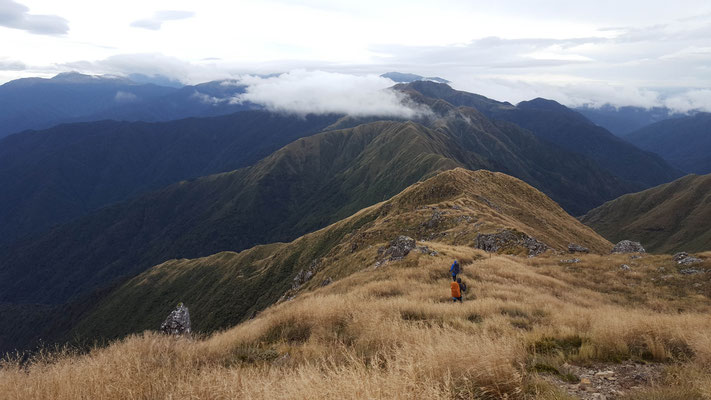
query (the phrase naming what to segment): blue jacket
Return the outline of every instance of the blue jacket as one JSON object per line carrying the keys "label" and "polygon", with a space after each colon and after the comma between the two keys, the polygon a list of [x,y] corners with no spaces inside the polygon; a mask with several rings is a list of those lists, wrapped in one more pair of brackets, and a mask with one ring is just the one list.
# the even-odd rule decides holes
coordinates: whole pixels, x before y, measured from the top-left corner
{"label": "blue jacket", "polygon": [[456,259],[450,268],[450,273],[451,271],[452,275],[456,275],[460,273],[460,266]]}

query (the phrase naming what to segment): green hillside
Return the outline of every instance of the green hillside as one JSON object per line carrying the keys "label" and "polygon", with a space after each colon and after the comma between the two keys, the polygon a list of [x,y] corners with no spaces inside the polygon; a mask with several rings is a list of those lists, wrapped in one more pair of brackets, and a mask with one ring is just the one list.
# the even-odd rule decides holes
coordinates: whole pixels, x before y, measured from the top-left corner
{"label": "green hillside", "polygon": [[711,175],[689,175],[673,182],[637,193],[628,194],[609,202],[589,212],[581,220],[612,242],[627,239],[638,241],[649,251],[663,253],[682,251],[695,252],[711,250]]}
{"label": "green hillside", "polygon": [[203,258],[171,260],[152,268],[129,281],[108,295],[92,313],[78,325],[71,336],[94,339],[98,337],[113,338],[159,326],[167,311],[180,300],[190,305],[192,314],[196,315],[194,329],[205,333],[234,325],[277,301],[285,293],[295,294],[293,284],[299,271],[310,271],[314,274],[298,290],[317,287],[332,280],[338,280],[362,269],[372,268],[382,258],[378,249],[400,235],[430,239],[439,243],[475,247],[478,233],[495,233],[502,229],[512,229],[529,235],[557,250],[565,251],[570,242],[579,243],[600,254],[609,251],[611,244],[567,214],[554,202],[532,187],[513,177],[483,170],[473,171],[457,168],[437,175],[406,189],[391,199],[367,208],[345,219],[290,242],[259,246],[239,253],[223,252]]}

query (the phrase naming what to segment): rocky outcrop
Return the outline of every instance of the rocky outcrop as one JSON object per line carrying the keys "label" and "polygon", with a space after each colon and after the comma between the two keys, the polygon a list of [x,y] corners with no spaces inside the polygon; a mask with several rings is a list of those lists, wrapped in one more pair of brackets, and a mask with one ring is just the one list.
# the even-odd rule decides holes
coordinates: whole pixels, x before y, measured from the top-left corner
{"label": "rocky outcrop", "polygon": [[643,246],[638,242],[627,240],[622,240],[615,245],[611,252],[612,253],[644,253],[646,252]]}
{"label": "rocky outcrop", "polygon": [[688,253],[684,252],[681,252],[674,254],[673,259],[678,264],[682,265],[686,265],[703,262],[703,260],[699,258],[691,256]]}
{"label": "rocky outcrop", "polygon": [[191,322],[188,308],[181,302],[177,306],[168,316],[165,321],[161,325],[160,330],[166,334],[180,336],[182,335],[189,336],[191,332]]}
{"label": "rocky outcrop", "polygon": [[569,253],[574,253],[578,252],[579,253],[589,253],[589,249],[580,245],[573,243],[568,244],[568,249]]}
{"label": "rocky outcrop", "polygon": [[405,257],[412,250],[416,248],[416,244],[415,240],[407,236],[401,235],[391,242],[389,247],[378,253],[386,257],[391,261],[399,260]]}
{"label": "rocky outcrop", "polygon": [[518,250],[525,249],[530,257],[541,254],[550,248],[545,244],[521,232],[511,229],[505,229],[495,234],[478,234],[475,240],[475,247],[490,252],[497,252],[514,253]]}

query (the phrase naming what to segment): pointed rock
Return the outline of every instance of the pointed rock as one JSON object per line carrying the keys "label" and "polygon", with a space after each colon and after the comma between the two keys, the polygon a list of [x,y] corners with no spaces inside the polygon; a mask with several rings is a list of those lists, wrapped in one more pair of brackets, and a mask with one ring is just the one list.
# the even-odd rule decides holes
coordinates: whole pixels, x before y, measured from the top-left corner
{"label": "pointed rock", "polygon": [[188,308],[181,301],[174,310],[170,313],[166,319],[161,325],[160,329],[164,333],[172,335],[182,335],[189,336],[191,332],[191,322]]}

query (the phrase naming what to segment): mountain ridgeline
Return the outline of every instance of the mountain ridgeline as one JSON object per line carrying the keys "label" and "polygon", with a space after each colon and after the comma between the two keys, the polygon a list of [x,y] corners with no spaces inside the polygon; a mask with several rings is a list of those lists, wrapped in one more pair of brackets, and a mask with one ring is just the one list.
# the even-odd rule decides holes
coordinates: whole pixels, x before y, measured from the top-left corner
{"label": "mountain ridgeline", "polygon": [[[520,180],[504,174],[455,168],[438,174],[422,182],[414,184],[387,201],[368,207],[340,221],[290,242],[258,246],[238,253],[222,252],[204,258],[172,260],[156,266],[128,281],[112,292],[73,329],[71,336],[81,338],[114,338],[153,328],[161,322],[165,310],[179,301],[186,301],[195,315],[201,315],[194,327],[199,332],[210,332],[235,325],[274,303],[285,294],[317,287],[325,282],[337,280],[363,269],[370,268],[382,257],[377,249],[400,235],[407,235],[417,239],[426,238],[442,243],[475,247],[478,233],[496,233],[503,229],[514,230],[533,237],[554,249],[565,251],[569,242],[578,243],[600,253],[609,251],[611,244],[570,216],[546,196]],[[303,278],[305,270],[310,272],[309,278]]]}
{"label": "mountain ridgeline", "polygon": [[180,183],[135,199],[109,207],[35,237],[28,237],[0,250],[0,301],[19,302],[60,303],[104,285],[121,276],[130,276],[167,259],[199,257],[226,250],[238,251],[258,244],[290,240],[343,218],[363,208],[388,198],[410,185],[440,171],[461,166],[471,169],[483,168],[503,171],[531,183],[577,213],[628,191],[624,184],[583,157],[550,148],[531,134],[510,123],[492,123],[474,109],[449,107],[443,117],[430,122],[428,126],[412,122],[381,121],[341,130],[329,131],[295,141],[251,167]]}
{"label": "mountain ridgeline", "polygon": [[682,172],[669,165],[658,155],[644,151],[617,137],[601,127],[594,124],[578,113],[554,101],[540,98],[522,102],[515,106],[508,103],[495,101],[480,95],[455,90],[447,85],[424,81],[417,81],[404,85],[399,85],[395,87],[407,93],[418,93],[426,97],[440,99],[457,106],[474,107],[492,120],[502,120],[511,122],[531,132],[541,139],[554,144],[568,151],[582,155],[596,162],[599,166],[629,183],[638,190],[668,182],[682,176]]}

